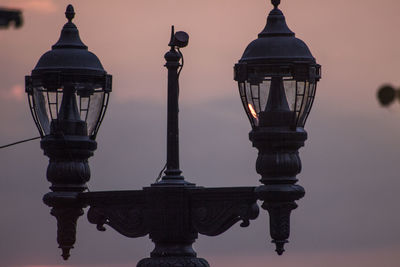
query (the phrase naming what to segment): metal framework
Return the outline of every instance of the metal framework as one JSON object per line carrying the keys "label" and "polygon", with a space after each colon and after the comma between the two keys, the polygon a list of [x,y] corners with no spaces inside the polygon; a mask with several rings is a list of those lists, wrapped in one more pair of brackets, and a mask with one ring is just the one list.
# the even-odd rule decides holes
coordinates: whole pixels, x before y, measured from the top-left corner
{"label": "metal framework", "polygon": [[[98,230],[103,231],[109,226],[124,236],[133,238],[148,235],[155,245],[150,257],[142,259],[136,266],[141,267],[176,267],[181,266],[204,267],[210,266],[206,260],[198,257],[192,246],[199,234],[210,236],[216,236],[228,230],[231,226],[240,221],[242,227],[247,227],[259,214],[258,201],[262,201],[261,207],[269,212],[270,222],[270,233],[278,254],[282,254],[290,233],[290,212],[297,207],[295,201],[304,196],[304,189],[297,184],[296,175],[302,170],[298,150],[303,145],[308,135],[302,128],[268,127],[262,124],[257,125],[251,120],[253,129],[250,133],[250,139],[259,151],[256,167],[257,172],[262,176],[260,186],[211,188],[201,187],[186,181],[179,166],[179,131],[178,116],[179,76],[183,60],[180,50],[188,44],[189,36],[184,32],[175,32],[173,27],[168,51],[165,56],[168,79],[167,163],[164,175],[160,180],[141,190],[119,191],[87,192],[86,182],[90,180],[89,160],[97,146],[94,135],[82,130],[86,124],[87,117],[81,115],[90,107],[73,104],[79,94],[84,96],[86,91],[81,92],[71,85],[84,83],[87,88],[97,88],[100,84],[108,97],[101,103],[102,110],[97,120],[95,131],[96,134],[104,115],[111,88],[111,76],[105,72],[96,56],[87,51],[87,47],[81,42],[76,27],[71,23],[74,13],[72,6],[68,6],[66,13],[69,22],[65,25],[59,40],[52,50],[43,55],[30,76],[26,77],[26,87],[34,120],[42,135],[41,147],[50,160],[47,172],[47,178],[51,183],[51,192],[46,194],[42,200],[51,208],[51,213],[57,220],[57,240],[64,259],[68,258],[75,242],[77,219],[84,214],[83,208],[90,207],[87,214],[89,222],[95,224]],[[37,105],[46,105],[46,100],[35,104],[34,88],[44,88],[45,93],[52,91],[62,94],[61,105],[57,96],[55,102],[47,102],[48,110],[53,110],[52,105],[56,105],[55,111],[57,116],[50,115],[51,124],[60,124],[56,131],[52,127],[48,133],[44,131]],[[256,66],[242,59],[235,67],[235,79],[240,83],[247,83],[247,77],[261,69],[268,69],[270,65]],[[258,113],[262,113],[260,102],[260,91],[256,97],[246,86],[247,93],[240,92],[246,112],[251,113],[246,104],[258,102],[256,106]],[[309,110],[301,110],[305,105],[310,109],[312,103],[295,105],[295,115],[302,113],[308,115]],[[306,89],[300,91],[296,82],[296,99],[304,99]],[[71,65],[69,52],[83,59]],[[297,65],[290,65],[286,60],[280,71],[287,67],[298,70]],[[275,7],[271,13],[277,14],[280,1],[272,0]],[[279,99],[273,97],[265,105],[275,105]],[[304,101],[312,101],[315,88],[308,95]],[[271,90],[275,96],[280,89],[271,85]],[[270,30],[267,23],[266,32]],[[315,67],[315,61],[310,61]]]}

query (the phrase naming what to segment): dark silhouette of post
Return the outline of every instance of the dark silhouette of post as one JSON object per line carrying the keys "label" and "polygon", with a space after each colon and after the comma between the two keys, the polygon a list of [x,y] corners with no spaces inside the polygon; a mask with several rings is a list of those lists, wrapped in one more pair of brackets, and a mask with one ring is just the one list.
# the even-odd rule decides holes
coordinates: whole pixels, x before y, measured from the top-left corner
{"label": "dark silhouette of post", "polygon": [[[304,196],[304,190],[297,182],[296,176],[301,170],[301,163],[298,151],[307,138],[304,126],[314,100],[316,85],[320,77],[320,67],[306,45],[287,27],[282,11],[278,9],[281,0],[272,0],[274,8],[269,14],[265,28],[248,46],[234,69],[241,99],[252,128],[248,138],[259,151],[255,169],[261,176],[259,186],[208,188],[186,182],[179,167],[179,75],[183,65],[183,56],[179,49],[188,45],[189,37],[184,31],[175,32],[173,27],[165,59],[168,72],[167,159],[165,174],[162,179],[141,190],[87,192],[86,184],[90,177],[88,158],[92,156],[97,146],[95,138],[105,113],[111,88],[111,76],[106,73],[99,60],[80,40],[78,30],[72,20],[75,14],[72,5],[67,6],[66,16],[69,21],[64,25],[59,41],[42,56],[30,76],[26,76],[26,89],[33,118],[42,138],[41,147],[49,158],[47,177],[53,191],[44,195],[44,202],[52,208],[51,213],[57,220],[57,240],[63,252],[62,257],[66,260],[75,242],[77,220],[83,213],[83,208],[89,207],[87,215],[89,222],[95,224],[98,230],[103,231],[109,226],[125,236],[134,238],[148,235],[155,246],[150,256],[139,261],[137,267],[210,267],[206,260],[198,257],[192,246],[199,234],[209,236],[218,236],[231,228],[235,223],[241,222],[240,227],[247,227],[259,214],[258,199],[263,202],[261,207],[268,212],[270,219],[270,234],[279,256],[283,253],[290,234],[290,214],[297,206],[296,201]],[[103,101],[89,101],[94,97]]]}

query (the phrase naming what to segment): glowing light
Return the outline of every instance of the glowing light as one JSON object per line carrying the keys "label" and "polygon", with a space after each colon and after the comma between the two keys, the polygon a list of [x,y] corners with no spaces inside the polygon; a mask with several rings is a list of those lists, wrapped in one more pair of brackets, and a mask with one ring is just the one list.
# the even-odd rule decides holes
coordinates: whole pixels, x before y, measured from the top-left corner
{"label": "glowing light", "polygon": [[256,112],[254,108],[251,104],[248,104],[248,107],[250,111],[252,116],[256,119],[258,119],[257,113]]}

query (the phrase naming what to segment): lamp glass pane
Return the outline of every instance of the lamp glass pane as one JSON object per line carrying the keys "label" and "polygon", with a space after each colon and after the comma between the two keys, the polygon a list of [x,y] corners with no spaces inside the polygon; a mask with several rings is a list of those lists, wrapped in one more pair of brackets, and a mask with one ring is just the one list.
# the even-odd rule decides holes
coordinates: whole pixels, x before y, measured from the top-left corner
{"label": "lamp glass pane", "polygon": [[283,79],[283,84],[285,92],[287,102],[291,111],[293,111],[295,110],[296,100],[296,81],[291,77],[286,77],[284,78]]}
{"label": "lamp glass pane", "polygon": [[249,82],[239,83],[239,87],[241,92],[241,97],[244,108],[252,126],[258,126],[259,120],[259,114],[263,107],[265,107],[266,100],[264,99],[268,92],[269,88],[268,81],[265,81],[260,83],[251,83]]}
{"label": "lamp glass pane", "polygon": [[[292,77],[282,77],[285,95],[289,108],[293,113],[293,126],[298,127],[304,127],[307,118],[312,106],[315,95],[316,87],[316,82],[302,81],[297,81]],[[262,79],[252,79],[252,81],[239,82],[239,91],[243,106],[250,121],[252,127],[258,126],[260,113],[261,111],[265,111],[270,92],[272,77],[265,77]]]}
{"label": "lamp glass pane", "polygon": [[32,99],[33,111],[36,117],[42,132],[42,134],[46,135],[50,134],[50,123],[53,119],[57,119],[57,117],[62,97],[62,89],[47,90],[43,87],[33,87],[33,95]]}
{"label": "lamp glass pane", "polygon": [[84,120],[87,124],[87,132],[88,136],[93,136],[95,135],[100,123],[102,114],[105,108],[105,96],[106,94],[104,90],[101,86],[88,83],[82,83],[80,84],[75,84],[76,93],[77,95],[76,99],[77,99],[80,118],[83,122]]}
{"label": "lamp glass pane", "polygon": [[241,100],[247,116],[253,128],[255,126],[254,122],[253,117],[249,108],[249,103],[247,99],[246,91],[246,87],[247,83],[243,82],[239,82],[239,92]]}
{"label": "lamp glass pane", "polygon": [[87,122],[88,135],[92,135],[94,134],[96,129],[97,129],[97,124],[99,123],[103,108],[104,108],[105,93],[101,90],[95,90],[95,92],[90,96],[88,100],[90,104],[88,109],[87,112],[86,118],[81,118]]}
{"label": "lamp glass pane", "polygon": [[307,118],[309,114],[315,97],[316,87],[316,82],[311,83],[311,82],[306,81],[308,82],[298,82],[299,85],[300,83],[300,88],[304,88],[304,92],[302,96],[301,95],[299,96],[302,100],[301,104],[298,104],[296,109],[297,121],[297,126],[302,127],[305,125]]}
{"label": "lamp glass pane", "polygon": [[[259,83],[251,82],[247,82],[249,81],[239,83],[239,90],[244,108],[249,118],[250,122],[253,127],[258,126],[259,122],[259,114],[261,111],[265,111],[269,96],[271,87],[271,81],[272,77],[265,77]],[[283,84],[287,102],[291,111],[295,111],[296,99],[296,81],[291,77],[283,77]]]}
{"label": "lamp glass pane", "polygon": [[[102,87],[92,89],[86,84],[80,84],[75,86],[74,95],[76,96],[72,98],[75,99],[79,114],[78,118],[87,123],[87,133],[89,137],[95,135],[104,114],[109,94],[104,91]],[[50,89],[40,86],[38,87],[34,87],[29,97],[32,113],[41,135],[50,135],[50,129],[51,121],[58,119],[63,98],[63,88],[54,89]]]}
{"label": "lamp glass pane", "polygon": [[105,92],[104,88],[99,85],[87,84],[80,84],[76,86],[76,91],[78,96],[79,102],[78,106],[80,114],[81,120],[86,122],[87,124],[88,135],[94,137],[99,127],[106,108],[108,97],[109,94]]}

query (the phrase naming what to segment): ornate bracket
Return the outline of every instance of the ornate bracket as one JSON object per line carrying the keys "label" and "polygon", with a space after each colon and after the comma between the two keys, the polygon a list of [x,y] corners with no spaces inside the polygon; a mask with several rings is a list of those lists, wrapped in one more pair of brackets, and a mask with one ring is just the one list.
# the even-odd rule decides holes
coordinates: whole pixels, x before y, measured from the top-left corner
{"label": "ornate bracket", "polygon": [[210,236],[216,236],[226,231],[237,222],[242,221],[240,225],[241,227],[245,227],[249,226],[251,220],[256,219],[259,213],[259,209],[257,203],[256,204],[257,199],[254,192],[254,187],[240,187],[238,188],[199,188],[191,191],[192,205],[192,222],[194,227],[199,233]]}
{"label": "ornate bracket", "polygon": [[90,223],[96,224],[99,231],[105,231],[106,229],[103,225],[108,225],[124,236],[133,238],[147,235],[149,233],[148,224],[146,224],[144,213],[145,211],[145,197],[142,191],[113,191],[109,192],[97,192],[81,193],[80,198],[83,202],[90,206],[87,217]]}
{"label": "ornate bracket", "polygon": [[224,188],[213,188],[209,189],[198,187],[168,187],[153,186],[140,191],[118,191],[79,193],[79,199],[82,204],[89,205],[88,218],[89,222],[96,224],[100,232],[105,230],[104,225],[108,225],[123,235],[129,237],[139,237],[148,234],[155,244],[155,248],[151,254],[150,258],[143,259],[137,266],[194,266],[198,267],[209,266],[204,259],[198,258],[191,245],[197,237],[197,233],[212,236],[219,235],[227,230],[238,221],[242,221],[241,226],[245,227],[249,225],[250,221],[256,218],[260,212],[256,202],[257,198],[254,187]]}

